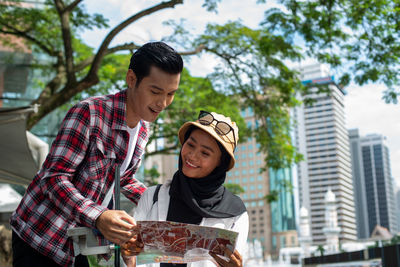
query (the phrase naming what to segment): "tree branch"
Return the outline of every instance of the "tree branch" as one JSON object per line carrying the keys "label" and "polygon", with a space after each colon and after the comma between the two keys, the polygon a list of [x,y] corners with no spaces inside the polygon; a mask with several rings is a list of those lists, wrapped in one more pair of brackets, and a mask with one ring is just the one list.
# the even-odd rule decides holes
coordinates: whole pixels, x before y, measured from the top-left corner
{"label": "tree branch", "polygon": [[41,49],[49,55],[52,56],[56,56],[56,52],[53,51],[44,44],[38,40],[28,34],[26,33],[28,32],[21,31],[14,27],[4,23],[5,22],[0,22],[0,24],[12,30],[13,31],[8,31],[0,29],[0,33],[8,34],[24,38],[35,44]]}
{"label": "tree branch", "polygon": [[[69,18],[70,13],[65,6],[62,0],[54,0],[55,5],[60,18],[63,41],[65,53],[66,67],[67,79],[67,83],[73,84],[76,83],[76,78],[74,70],[72,41]],[[77,5],[79,2],[75,1],[73,4]]]}
{"label": "tree branch", "polygon": [[[120,51],[129,50],[134,50],[139,48],[141,47],[133,43],[126,43],[128,44],[119,45],[112,48],[107,49],[104,53],[104,56]],[[83,70],[86,67],[90,65],[93,61],[95,57],[95,55],[93,55],[80,62],[76,65],[75,64],[74,70],[75,72]],[[194,55],[199,53],[206,48],[204,45],[201,45],[191,51],[186,51],[178,52],[179,54],[183,56],[188,55]]]}
{"label": "tree branch", "polygon": [[159,4],[144,10],[130,17],[118,25],[106,36],[98,50],[94,59],[90,70],[87,76],[96,76],[100,66],[102,60],[105,55],[108,46],[115,36],[130,24],[139,19],[153,13],[166,8],[171,8],[175,7],[175,5],[183,3],[183,0],[172,0],[167,2],[163,2]]}
{"label": "tree branch", "polygon": [[206,46],[202,44],[200,45],[199,46],[194,49],[196,50],[188,51],[179,52],[179,54],[183,56],[190,55],[194,55],[200,53],[201,51],[206,49]]}
{"label": "tree branch", "polygon": [[82,3],[82,0],[76,0],[69,5],[70,6],[65,7],[65,11],[67,12],[71,12],[81,1]]}
{"label": "tree branch", "polygon": [[[104,56],[111,54],[115,52],[126,50],[132,50],[137,49],[141,46],[139,46],[133,43],[129,43],[117,46],[108,49],[104,52]],[[95,57],[95,55],[93,55],[80,62],[74,67],[74,70],[75,72],[83,70],[83,69],[91,64],[92,64],[93,61]]]}

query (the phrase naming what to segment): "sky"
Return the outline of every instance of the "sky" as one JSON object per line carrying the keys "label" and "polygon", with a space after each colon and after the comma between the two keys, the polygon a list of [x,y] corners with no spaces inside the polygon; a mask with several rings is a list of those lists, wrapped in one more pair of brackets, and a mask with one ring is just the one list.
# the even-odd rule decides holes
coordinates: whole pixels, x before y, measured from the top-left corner
{"label": "sky", "polygon": [[[223,0],[219,5],[217,14],[208,12],[202,7],[203,0],[191,0],[173,9],[164,10],[144,18],[128,27],[116,36],[110,46],[134,41],[139,44],[159,40],[172,32],[170,28],[164,26],[162,22],[173,19],[178,21],[183,17],[187,29],[196,34],[200,33],[204,30],[206,23],[212,22],[221,24],[231,21],[239,20],[249,28],[257,28],[264,16],[264,11],[267,7],[276,6],[273,1],[267,1],[269,4],[255,4],[257,1],[229,0]],[[345,111],[347,123],[347,128],[358,128],[362,137],[368,134],[380,134],[385,136],[390,153],[392,174],[398,186],[400,186],[400,143],[400,105],[387,104],[381,99],[386,86],[379,84],[370,84],[362,87],[352,84],[345,88],[347,92],[345,99]],[[89,12],[95,12],[103,14],[109,21],[109,25],[112,27],[137,12],[161,2],[152,0],[137,0],[133,1],[121,0],[88,0],[84,2]],[[203,76],[211,72],[216,65],[215,59],[210,56],[195,56],[185,63],[193,76]],[[106,35],[109,29],[84,32],[83,36],[87,43],[94,47],[98,47],[102,38]]]}

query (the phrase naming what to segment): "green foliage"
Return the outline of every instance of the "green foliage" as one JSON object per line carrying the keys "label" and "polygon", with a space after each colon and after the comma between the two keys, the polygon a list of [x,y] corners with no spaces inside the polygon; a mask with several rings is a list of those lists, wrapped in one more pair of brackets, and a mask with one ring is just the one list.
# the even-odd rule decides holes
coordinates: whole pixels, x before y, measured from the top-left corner
{"label": "green foliage", "polygon": [[388,88],[384,96],[386,101],[396,103],[400,92],[398,85],[400,76],[399,68],[400,42],[399,30],[400,26],[400,2],[387,0],[347,1],[343,0],[321,1],[304,1],[282,0],[281,3],[286,9],[273,9],[267,10],[263,25],[276,36],[281,36],[289,41],[301,40],[306,44],[303,52],[309,56],[317,59],[321,62],[326,62],[338,70],[340,85],[345,86],[352,80],[361,85],[373,82],[381,82],[386,84]]}
{"label": "green foliage", "polygon": [[264,198],[267,202],[269,204],[273,202],[274,202],[278,201],[279,197],[279,191],[277,190],[270,190],[269,194],[267,194]]}
{"label": "green foliage", "polygon": [[323,257],[324,255],[325,250],[323,246],[324,245],[318,245],[317,250],[320,254],[319,256]]}
{"label": "green foliage", "polygon": [[224,185],[226,189],[230,191],[232,193],[236,195],[238,195],[245,192],[245,190],[238,184],[230,183],[228,183]]}
{"label": "green foliage", "polygon": [[[371,82],[384,82],[389,88],[384,97],[387,102],[396,102],[399,94],[400,16],[400,2],[384,0],[350,1],[339,0],[325,1],[304,1],[280,0],[281,8],[271,8],[265,11],[265,19],[259,28],[253,30],[239,22],[230,22],[223,25],[209,24],[202,35],[193,38],[184,23],[167,22],[174,30],[173,35],[164,37],[167,41],[179,43],[179,47],[189,50],[201,47],[203,52],[214,55],[221,62],[208,77],[192,77],[186,69],[183,73],[181,85],[174,102],[152,125],[153,134],[150,141],[159,138],[166,138],[165,146],[153,153],[176,153],[178,148],[177,131],[185,121],[195,119],[200,109],[223,113],[238,123],[240,130],[240,143],[248,137],[255,138],[269,168],[277,169],[289,167],[303,158],[293,146],[290,136],[292,124],[289,112],[291,108],[299,104],[295,95],[307,93],[307,88],[302,85],[297,73],[289,68],[285,62],[296,62],[307,56],[329,64],[339,72],[339,86],[344,86],[353,81],[361,85]],[[107,19],[100,14],[88,14],[83,1],[64,10],[56,9],[55,1],[47,0],[41,5],[19,5],[20,0],[11,5],[0,3],[0,33],[7,34],[0,39],[3,44],[19,49],[31,49],[36,57],[32,66],[40,70],[44,78],[36,83],[42,90],[35,102],[41,105],[38,117],[28,121],[29,128],[41,118],[56,109],[61,113],[77,101],[88,96],[112,93],[125,87],[125,75],[129,60],[128,52],[137,48],[136,44],[125,44],[118,47],[108,47],[115,35],[126,26],[137,21],[133,19],[109,31],[102,51],[91,48],[83,42],[82,34],[86,31],[109,28]],[[254,112],[256,125],[249,130],[239,112],[249,108]],[[150,16],[155,12],[177,5],[184,1],[160,1],[159,8],[143,15]],[[203,8],[216,13],[220,0],[204,0]],[[9,36],[23,38],[25,46],[17,46]],[[95,54],[99,60],[99,68],[92,65]],[[65,7],[76,2],[68,0],[60,1]],[[68,14],[67,19],[63,18],[62,14]],[[259,4],[266,0],[258,0]]]}
{"label": "green foliage", "polygon": [[395,234],[390,241],[391,246],[392,245],[395,245],[400,243],[400,236],[396,234]]}
{"label": "green foliage", "polygon": [[144,172],[144,184],[148,187],[155,185],[159,184],[158,183],[157,179],[159,178],[160,174],[157,169],[158,168],[153,167],[150,169],[145,169]]}
{"label": "green foliage", "polygon": [[240,103],[242,110],[250,106],[253,110],[257,125],[252,130],[252,135],[260,145],[260,151],[265,154],[268,167],[276,169],[291,166],[294,162],[298,162],[302,157],[292,145],[290,134],[291,128],[290,109],[298,104],[295,96],[296,92],[303,92],[306,88],[302,86],[301,82],[297,77],[297,73],[291,70],[284,64],[284,60],[293,60],[302,58],[297,47],[293,46],[283,38],[279,36],[273,36],[268,30],[253,30],[236,21],[223,25],[208,25],[206,33],[197,39],[196,44],[208,46],[206,50],[222,59],[222,65],[217,67],[211,78],[216,88],[224,93],[237,96],[241,99]]}

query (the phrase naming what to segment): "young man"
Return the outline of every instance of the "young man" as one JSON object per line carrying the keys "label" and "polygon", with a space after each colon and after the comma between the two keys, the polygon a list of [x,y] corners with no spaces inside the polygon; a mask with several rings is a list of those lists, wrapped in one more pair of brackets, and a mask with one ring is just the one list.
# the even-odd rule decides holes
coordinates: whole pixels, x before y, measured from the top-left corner
{"label": "young man", "polygon": [[67,236],[67,230],[76,226],[86,226],[100,231],[99,243],[104,243],[106,239],[117,244],[122,244],[133,236],[131,229],[135,228],[135,220],[124,211],[111,210],[114,181],[116,166],[120,166],[121,192],[136,204],[146,187],[133,177],[138,167],[148,139],[149,126],[147,122],[153,122],[161,111],[171,104],[178,88],[183,64],[182,59],[176,51],[162,42],[146,43],[133,54],[126,77],[128,89],[112,95],[90,98],[77,104],[68,111],[44,164],[29,186],[21,202],[11,218],[10,223],[13,230],[13,261],[15,266],[88,266],[86,257],[80,256],[74,257],[72,240]]}

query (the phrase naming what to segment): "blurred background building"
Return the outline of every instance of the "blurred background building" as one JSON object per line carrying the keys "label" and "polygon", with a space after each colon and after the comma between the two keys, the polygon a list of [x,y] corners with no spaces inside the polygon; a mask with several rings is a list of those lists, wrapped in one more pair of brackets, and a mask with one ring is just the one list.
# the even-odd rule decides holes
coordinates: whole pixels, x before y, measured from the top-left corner
{"label": "blurred background building", "polygon": [[373,231],[377,225],[387,228],[392,233],[398,233],[395,197],[394,193],[395,185],[394,180],[391,174],[389,150],[386,144],[386,138],[378,134],[370,134],[363,137],[359,135],[358,128],[349,130],[351,146],[353,173],[355,188],[356,211],[357,219],[358,238],[362,239],[369,238]]}
{"label": "blurred background building", "polygon": [[[325,221],[324,216],[324,197],[329,187],[336,196],[337,203],[338,225],[341,229],[339,237],[340,242],[356,239],[356,224],[351,163],[348,133],[345,126],[344,99],[345,91],[338,87],[335,83],[327,68],[318,64],[300,68],[301,78],[305,85],[316,85],[311,88],[309,95],[303,96],[303,100],[307,99],[313,102],[294,109],[293,116],[296,123],[295,132],[295,145],[303,155],[305,160],[298,165],[297,169],[299,196],[299,205],[308,209],[310,216],[310,221],[313,244],[322,245],[326,240],[323,230]],[[328,90],[319,93],[318,85],[327,85]]]}

